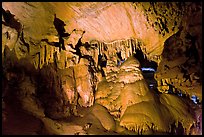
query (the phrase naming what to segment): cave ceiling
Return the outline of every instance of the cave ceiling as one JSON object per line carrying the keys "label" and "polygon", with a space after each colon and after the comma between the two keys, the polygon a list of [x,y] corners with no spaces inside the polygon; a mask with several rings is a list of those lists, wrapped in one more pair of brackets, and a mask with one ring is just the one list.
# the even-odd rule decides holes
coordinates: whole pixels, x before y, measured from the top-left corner
{"label": "cave ceiling", "polygon": [[[116,133],[121,134],[155,134],[159,133],[164,134],[202,134],[202,36],[202,2],[198,3],[192,2],[2,2],[2,66],[3,70],[2,83],[3,83],[2,102],[3,106],[2,117],[4,124],[10,123],[7,105],[17,109],[18,102],[21,109],[25,110],[37,118],[40,119],[43,125],[40,134],[46,131],[50,134],[80,134],[76,132],[77,127],[82,134],[102,134],[109,130],[108,134]],[[57,120],[71,118],[72,122],[64,122]],[[101,125],[100,132],[94,130],[99,129],[97,124]],[[76,116],[76,119],[72,119],[72,116]],[[7,133],[5,126],[4,133]],[[30,122],[23,122],[31,124]],[[180,127],[184,128],[182,131]]]}
{"label": "cave ceiling", "polygon": [[[53,22],[54,18],[54,14],[56,14],[58,18],[64,21],[66,25],[65,28],[67,32],[71,33],[73,29],[83,30],[86,32],[82,38],[82,42],[89,42],[93,40],[97,40],[103,42],[111,42],[117,40],[132,38],[138,39],[142,40],[146,48],[146,52],[148,56],[155,55],[160,55],[162,52],[164,43],[167,38],[176,33],[185,13],[185,6],[179,3],[143,3],[121,2],[52,2],[3,2],[2,6],[5,10],[9,10],[13,14],[15,15],[15,19],[19,20],[24,27],[24,36],[27,41],[31,41],[34,43],[38,43],[42,39],[49,37],[56,37],[57,33],[54,27]],[[172,9],[175,12],[171,12]]]}

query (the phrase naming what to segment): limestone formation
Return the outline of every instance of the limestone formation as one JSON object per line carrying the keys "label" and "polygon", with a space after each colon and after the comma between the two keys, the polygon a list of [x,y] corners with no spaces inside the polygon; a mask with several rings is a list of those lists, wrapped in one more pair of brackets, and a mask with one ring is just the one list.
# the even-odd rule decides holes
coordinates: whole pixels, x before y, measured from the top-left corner
{"label": "limestone formation", "polygon": [[[126,127],[128,130],[132,130],[140,134],[152,134],[152,132],[170,132],[171,128],[169,126],[176,122],[176,123],[181,122],[183,126],[186,130],[185,131],[186,134],[189,134],[190,128],[195,121],[192,114],[187,114],[189,110],[185,102],[180,101],[181,99],[168,94],[156,95],[156,93],[151,93],[141,73],[140,68],[140,63],[134,57],[130,57],[122,64],[119,70],[111,81],[106,80],[99,82],[98,89],[96,93],[96,102],[102,105],[107,108],[111,115],[113,115],[115,119],[120,122],[120,126]],[[171,101],[175,100],[171,104],[167,98],[171,98]],[[186,114],[185,117],[181,115]],[[112,74],[106,74],[109,75],[114,75]],[[121,78],[121,73],[123,75]]]}
{"label": "limestone formation", "polygon": [[[202,3],[186,2],[82,2],[11,2],[2,2],[2,85],[3,123],[9,123],[10,113],[7,108],[11,102],[16,102],[23,111],[36,117],[44,125],[40,131],[33,134],[122,134],[201,134],[202,128],[202,34]],[[148,73],[143,70],[150,67],[155,70]],[[64,24],[57,26],[56,18]],[[7,133],[7,127],[2,129]],[[62,28],[62,34],[58,28]],[[82,111],[87,112],[82,115]]]}

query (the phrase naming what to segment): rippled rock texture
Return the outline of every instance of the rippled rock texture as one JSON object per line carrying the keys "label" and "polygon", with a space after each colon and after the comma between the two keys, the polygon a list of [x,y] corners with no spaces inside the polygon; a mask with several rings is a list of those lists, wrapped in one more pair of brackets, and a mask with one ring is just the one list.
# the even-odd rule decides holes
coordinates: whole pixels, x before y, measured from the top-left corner
{"label": "rippled rock texture", "polygon": [[96,102],[106,107],[116,120],[120,122],[120,126],[125,127],[129,130],[133,130],[139,134],[151,134],[155,132],[160,132],[164,133],[171,132],[171,128],[170,125],[174,125],[172,124],[181,122],[185,130],[184,131],[187,135],[189,132],[191,127],[195,121],[193,117],[193,114],[189,113],[190,109],[184,100],[174,95],[166,94],[156,94],[156,92],[151,92],[148,87],[140,69],[140,63],[134,57],[130,57],[122,64],[117,72],[111,72],[107,75],[106,79],[100,82],[95,96]]}
{"label": "rippled rock texture", "polygon": [[[182,2],[81,2],[2,2],[2,65],[3,69],[2,82],[3,87],[2,98],[2,105],[3,109],[2,114],[3,122],[9,123],[11,117],[8,112],[11,102],[18,104],[18,108],[33,116],[38,120],[32,125],[40,124],[41,129],[36,129],[35,134],[161,134],[201,134],[202,128],[202,68],[201,70],[202,62],[202,23],[201,19],[202,13],[202,3]],[[156,72],[154,76],[156,82],[156,89],[150,90],[148,86],[141,70],[141,66],[145,66],[148,61],[156,64]],[[198,96],[198,104],[193,104],[190,100],[192,95]],[[9,134],[9,128],[6,128],[5,134]]]}

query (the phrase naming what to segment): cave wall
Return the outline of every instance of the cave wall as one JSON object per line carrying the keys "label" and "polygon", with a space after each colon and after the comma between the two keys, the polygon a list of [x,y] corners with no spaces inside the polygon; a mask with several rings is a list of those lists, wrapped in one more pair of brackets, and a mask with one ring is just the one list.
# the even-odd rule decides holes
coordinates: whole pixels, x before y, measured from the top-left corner
{"label": "cave wall", "polygon": [[[3,97],[4,99],[13,94],[12,88],[16,87],[17,100],[21,102],[22,107],[37,117],[48,117],[54,119],[60,119],[68,117],[72,115],[78,115],[77,107],[91,107],[97,98],[111,94],[110,98],[116,98],[120,92],[112,94],[106,84],[113,81],[118,74],[113,74],[118,72],[120,78],[113,87],[117,89],[123,86],[120,82],[127,84],[138,78],[143,78],[143,76],[131,72],[128,76],[126,72],[120,71],[120,65],[131,57],[135,55],[137,50],[142,51],[144,57],[150,61],[155,61],[158,66],[155,76],[158,91],[162,93],[167,93],[171,85],[173,92],[185,94],[189,98],[193,95],[198,96],[201,103],[202,99],[202,31],[202,23],[201,19],[202,13],[202,3],[198,3],[188,2],[184,3],[176,2],[146,2],[142,3],[138,2],[118,2],[114,3],[102,2],[76,2],[72,3],[50,2],[3,2],[2,7],[5,11],[2,15],[2,55],[3,77]],[[65,50],[59,48],[60,41],[58,33],[54,25],[54,13],[63,22],[67,25],[63,26],[68,37],[63,37],[63,41],[65,46]],[[141,105],[135,104],[128,104],[129,99],[134,102],[133,96],[123,96],[124,100],[122,115],[129,106],[131,108],[127,111],[127,115],[132,108],[136,108]],[[123,90],[128,95],[132,95],[131,84]],[[129,125],[125,122],[120,124],[130,129],[136,129],[133,125]],[[99,57],[104,54],[106,58],[104,62]],[[100,103],[109,110],[105,103]],[[118,113],[111,112],[111,115],[118,115]],[[97,95],[100,90],[105,92]],[[137,118],[134,123],[138,123]],[[126,67],[127,71],[131,68]],[[104,83],[104,79],[108,81]],[[116,102],[120,105],[121,102]]]}
{"label": "cave wall", "polygon": [[[64,21],[66,25],[65,28],[67,32],[71,33],[73,29],[83,30],[86,31],[81,41],[84,42],[93,40],[97,40],[103,42],[111,42],[116,40],[132,38],[138,39],[142,39],[145,46],[146,52],[145,54],[150,58],[155,55],[159,55],[162,53],[164,41],[169,37],[177,32],[180,24],[186,11],[185,9],[187,4],[178,2],[179,3],[168,3],[163,2],[155,3],[148,2],[142,3],[121,2],[111,3],[104,2],[98,3],[99,2],[87,3],[89,2],[81,3],[71,3],[67,2],[67,3],[32,2],[28,3],[8,3],[4,2],[2,6],[5,10],[9,10],[15,17],[23,26],[25,43],[26,42],[31,46],[38,45],[42,39],[46,38],[53,42],[57,34],[55,29],[52,24],[55,12],[56,16]],[[34,22],[29,19],[31,18],[34,20],[40,20],[35,22]],[[157,63],[161,59],[155,59]],[[118,32],[118,27],[120,29]]]}
{"label": "cave wall", "polygon": [[200,17],[199,17],[202,13],[202,7],[201,3],[194,3],[188,6],[189,11],[186,15],[179,31],[175,34],[170,37],[166,40],[164,45],[164,49],[162,53],[162,60],[159,65],[158,71],[154,77],[158,80],[159,90],[162,92],[167,92],[170,86],[167,85],[173,86],[173,90],[178,93],[180,92],[188,96],[197,95],[201,103],[202,99],[202,62],[202,37],[201,39],[202,33],[201,31],[202,27],[202,21]]}

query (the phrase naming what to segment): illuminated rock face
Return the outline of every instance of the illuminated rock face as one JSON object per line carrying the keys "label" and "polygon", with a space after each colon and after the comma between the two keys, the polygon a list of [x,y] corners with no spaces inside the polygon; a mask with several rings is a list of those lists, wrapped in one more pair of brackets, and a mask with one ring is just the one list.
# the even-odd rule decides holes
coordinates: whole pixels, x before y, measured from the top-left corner
{"label": "illuminated rock face", "polygon": [[[103,42],[111,42],[117,40],[133,38],[138,39],[142,39],[146,48],[146,51],[150,57],[162,54],[163,46],[166,39],[178,31],[179,24],[180,24],[185,13],[185,4],[179,3],[141,3],[121,2],[113,3],[99,2],[93,3],[89,2],[79,3],[49,3],[45,3],[41,2],[37,3],[7,3],[3,3],[3,8],[10,11],[15,17],[24,27],[23,29],[25,42],[32,46],[39,45],[41,40],[47,38],[53,42],[57,34],[53,24],[54,19],[54,15],[56,12],[57,17],[66,23],[65,30],[70,33],[74,29],[85,30],[86,33],[81,41],[85,42],[89,42],[93,40],[97,40]],[[40,20],[36,22],[30,21],[30,17],[34,20]]]}
{"label": "illuminated rock face", "polygon": [[171,132],[172,129],[169,127],[175,123],[181,122],[185,129],[184,133],[189,134],[191,127],[195,121],[192,114],[189,113],[190,108],[186,104],[181,98],[168,94],[164,94],[158,95],[155,93],[150,91],[142,75],[140,68],[140,63],[134,57],[130,57],[122,64],[117,72],[111,72],[107,75],[107,79],[100,82],[95,97],[97,103],[107,108],[111,115],[113,115],[115,119],[120,122],[120,126],[126,127],[128,130],[132,130],[141,134],[151,134],[154,132],[164,132],[162,133]]}
{"label": "illuminated rock face", "polygon": [[118,118],[120,118],[123,114],[127,107],[133,104],[146,100],[150,99],[152,96],[145,96],[146,94],[150,94],[148,88],[146,84],[144,84],[144,79],[139,68],[140,64],[134,57],[131,57],[121,65],[119,70],[115,72],[111,72],[107,74],[106,80],[102,81],[98,84],[98,88],[96,93],[95,96],[96,102],[104,106],[109,110],[110,110],[110,113],[114,115]]}
{"label": "illuminated rock face", "polygon": [[78,92],[79,96],[79,98],[78,103],[82,106],[86,107],[90,106],[89,107],[93,105],[94,98],[93,91],[92,80],[90,72],[88,70],[88,66],[84,65],[76,65],[74,68],[74,76],[76,84],[76,91]]}
{"label": "illuminated rock face", "polygon": [[[88,66],[84,65],[79,65],[65,69],[56,71],[51,67],[53,69],[47,68],[43,68],[40,77],[42,77],[40,80],[41,86],[39,89],[38,94],[45,107],[45,112],[47,112],[50,117],[57,119],[65,117],[68,117],[71,113],[75,115],[77,115],[77,107],[78,103],[81,106],[85,107],[89,107],[93,105],[94,98],[93,94],[92,79],[90,74],[88,71]],[[48,83],[50,84],[45,84]]]}
{"label": "illuminated rock face", "polygon": [[[202,72],[201,68],[202,62],[202,38],[201,3],[142,3],[138,2],[134,3],[128,2],[108,3],[104,2],[82,3],[61,3],[25,2],[11,3],[3,2],[2,6],[5,11],[2,17],[2,52],[3,74],[3,81],[5,85],[3,96],[8,96],[6,92],[9,89],[13,91],[13,87],[18,87],[17,93],[17,97],[21,102],[23,108],[37,117],[49,117],[55,119],[67,118],[72,114],[77,115],[77,106],[90,107],[96,102],[105,107],[98,106],[103,115],[108,111],[120,125],[134,131],[143,134],[152,134],[155,130],[159,132],[169,132],[169,125],[179,122],[186,128],[185,132],[187,135],[193,120],[191,114],[187,115],[188,111],[186,103],[179,98],[165,93],[172,88],[172,92],[179,94],[194,95],[198,96],[200,101],[202,101]],[[140,70],[140,62],[133,57],[138,51],[142,52],[145,59],[157,62],[158,68],[155,77],[158,86],[157,88],[163,95],[157,95],[149,91],[142,74]],[[69,37],[63,37],[64,45],[66,50],[60,50],[60,45],[58,33],[53,23],[55,12],[59,19],[66,24],[65,29],[70,35]],[[109,119],[110,125],[99,118],[103,126],[108,130],[114,130],[115,126],[113,120]],[[200,134],[200,129],[191,127],[190,132],[196,134]],[[200,119],[201,113],[196,111],[196,119]],[[139,110],[143,114],[137,114]],[[181,105],[174,105],[175,102]]]}

